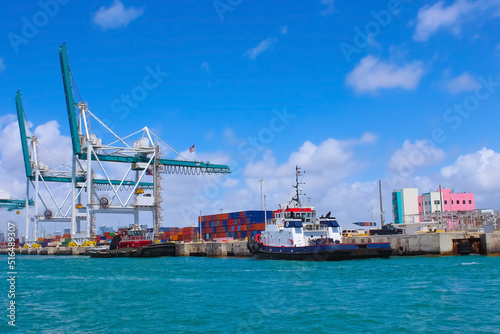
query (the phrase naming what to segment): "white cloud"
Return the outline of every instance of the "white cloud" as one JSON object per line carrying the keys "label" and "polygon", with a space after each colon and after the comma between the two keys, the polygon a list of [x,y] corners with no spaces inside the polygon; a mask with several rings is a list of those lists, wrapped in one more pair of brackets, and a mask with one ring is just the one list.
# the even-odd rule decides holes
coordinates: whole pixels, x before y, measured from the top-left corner
{"label": "white cloud", "polygon": [[288,30],[287,25],[283,25],[285,26],[281,26],[280,29],[280,33],[284,35],[285,34],[287,34]]}
{"label": "white cloud", "polygon": [[373,143],[377,141],[377,135],[372,133],[364,133],[360,139],[360,142],[364,144],[367,143]]}
{"label": "white cloud", "polygon": [[485,192],[489,193],[493,192],[500,193],[500,165],[500,154],[490,149],[484,148],[474,153],[459,156],[454,163],[441,169],[441,176],[451,184],[459,184],[464,188],[481,192]]}
{"label": "white cloud", "polygon": [[[242,201],[248,207],[258,207],[260,195],[259,179],[264,178],[264,193],[268,195],[268,207],[275,209],[279,203],[283,203],[289,200],[294,190],[291,186],[295,180],[295,166],[300,166],[305,173],[303,179],[305,183],[302,190],[305,194],[301,199],[306,202],[308,197],[321,215],[331,210],[342,221],[352,221],[369,218],[370,201],[377,198],[376,182],[356,182],[352,184],[345,181],[347,177],[352,176],[361,171],[363,167],[356,157],[352,146],[366,143],[371,135],[364,135],[360,138],[341,141],[330,138],[318,144],[307,141],[297,150],[290,154],[286,162],[279,164],[276,160],[272,151],[267,150],[261,160],[248,163],[243,174],[247,188],[244,192],[235,194],[233,201]],[[360,208],[366,208],[367,211],[360,212]]]}
{"label": "white cloud", "polygon": [[457,34],[460,30],[460,19],[462,15],[468,11],[471,5],[467,1],[459,0],[447,7],[444,7],[444,2],[440,1],[432,6],[427,5],[419,9],[417,16],[417,21],[416,28],[413,38],[418,41],[425,41],[433,34],[441,28],[450,28]]}
{"label": "white cloud", "polygon": [[466,72],[452,79],[448,80],[445,84],[446,89],[451,93],[455,94],[468,91],[472,91],[476,89],[480,84],[475,78],[475,77]]}
{"label": "white cloud", "polygon": [[136,8],[132,7],[126,8],[121,1],[115,0],[112,5],[108,8],[101,6],[98,11],[94,14],[93,21],[96,24],[103,30],[116,29],[114,28],[126,27],[129,23],[137,18],[144,13],[144,8]]}
{"label": "white cloud", "polygon": [[3,72],[5,69],[4,58],[0,58],[0,72]]}
{"label": "white cloud", "polygon": [[431,6],[427,5],[419,9],[417,16],[416,28],[413,38],[418,41],[426,41],[432,35],[441,30],[447,29],[452,31],[456,36],[460,33],[462,24],[471,21],[484,14],[494,16],[499,16],[500,2],[496,1],[486,0],[471,1],[463,0],[458,0],[446,7],[442,0]]}
{"label": "white cloud", "polygon": [[272,48],[273,44],[278,40],[274,37],[269,37],[259,43],[256,47],[248,49],[243,55],[247,56],[252,60],[256,59],[260,54],[266,51],[271,48]]}
{"label": "white cloud", "polygon": [[360,93],[375,93],[380,89],[403,88],[401,89],[411,90],[417,87],[424,72],[423,64],[419,61],[414,61],[400,66],[382,61],[378,58],[370,55],[363,58],[347,76],[346,83],[354,88],[354,90]]}
{"label": "white cloud", "polygon": [[25,191],[25,181],[26,177],[23,158],[18,125],[15,115],[7,115],[0,118],[0,188],[16,196],[21,197]]}
{"label": "white cloud", "polygon": [[404,177],[409,171],[413,171],[420,167],[432,165],[442,161],[445,155],[443,150],[430,145],[426,140],[416,140],[414,144],[408,140],[404,140],[403,147],[397,150],[391,157],[388,164],[388,170],[391,172]]}
{"label": "white cloud", "polygon": [[321,0],[320,2],[321,4],[326,6],[327,8],[322,11],[321,14],[322,15],[329,15],[333,13],[334,11],[334,0]]}

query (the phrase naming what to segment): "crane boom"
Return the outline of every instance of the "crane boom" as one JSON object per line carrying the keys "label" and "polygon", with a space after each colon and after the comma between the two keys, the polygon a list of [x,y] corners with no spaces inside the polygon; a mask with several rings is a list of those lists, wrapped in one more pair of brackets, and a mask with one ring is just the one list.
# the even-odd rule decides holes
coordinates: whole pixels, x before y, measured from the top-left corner
{"label": "crane boom", "polygon": [[26,175],[28,178],[32,178],[32,171],[29,152],[26,131],[24,112],[20,91],[18,90],[16,93],[15,99],[19,126],[23,155],[25,167]]}
{"label": "crane boom", "polygon": [[67,51],[65,43],[63,43],[60,48],[59,54],[60,60],[61,70],[66,102],[67,110],[72,141],[73,150],[74,154],[81,154],[81,147],[78,130],[77,123],[77,116],[75,110],[75,105],[73,92],[71,82],[71,74],[68,60]]}

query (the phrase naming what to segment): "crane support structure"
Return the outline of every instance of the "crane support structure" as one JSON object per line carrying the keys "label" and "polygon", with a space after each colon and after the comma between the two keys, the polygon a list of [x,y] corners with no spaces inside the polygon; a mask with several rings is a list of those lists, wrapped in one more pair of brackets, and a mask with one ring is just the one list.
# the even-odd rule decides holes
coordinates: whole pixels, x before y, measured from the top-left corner
{"label": "crane support structure", "polygon": [[[30,239],[30,230],[29,225],[31,221],[34,223],[34,232],[31,236],[34,242],[38,236],[38,224],[40,221],[51,222],[67,222],[72,220],[72,211],[67,209],[69,195],[62,201],[57,201],[52,188],[52,183],[72,183],[72,170],[68,167],[65,171],[57,170],[52,170],[40,160],[38,152],[39,144],[37,138],[32,134],[28,137],[25,115],[20,91],[16,91],[15,99],[20,136],[26,175],[26,198],[29,198],[30,188],[30,183],[34,189],[35,193],[34,199],[26,200],[13,200],[0,202],[0,207],[5,207],[10,211],[24,208],[27,206],[34,206],[34,215],[30,218],[29,210],[26,210],[26,233],[27,239]],[[153,189],[155,185],[151,182],[136,182],[132,180],[101,179],[95,178],[91,181],[96,187],[106,189],[113,187],[118,189],[136,187],[143,189]],[[80,195],[87,182],[87,178],[83,171],[75,171],[75,184]],[[73,234],[80,230],[76,225]],[[75,218],[75,224],[82,219]],[[45,192],[42,191],[41,186],[45,186]],[[43,208],[43,213],[38,211]]]}

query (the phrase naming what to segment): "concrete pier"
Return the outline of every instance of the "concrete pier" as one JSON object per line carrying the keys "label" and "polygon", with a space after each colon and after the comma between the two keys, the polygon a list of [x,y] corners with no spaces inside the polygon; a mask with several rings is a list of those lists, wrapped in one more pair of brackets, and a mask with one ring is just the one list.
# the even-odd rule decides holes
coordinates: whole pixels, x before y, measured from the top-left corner
{"label": "concrete pier", "polygon": [[[500,230],[493,233],[470,233],[462,232],[440,233],[430,233],[410,235],[366,236],[344,237],[343,243],[367,243],[390,242],[394,256],[433,255],[458,255],[465,252],[487,255],[500,255]],[[175,243],[175,257],[190,256],[223,257],[231,256],[238,257],[252,257],[246,246],[247,241],[234,241],[232,242],[207,242]],[[26,248],[16,249],[16,254],[29,255],[88,255],[91,247],[46,247],[44,248]],[[7,254],[7,249],[1,249],[0,254]]]}
{"label": "concrete pier", "polygon": [[366,243],[389,242],[393,250],[393,255],[407,256],[416,255],[458,255],[460,252],[460,245],[464,242],[469,242],[472,248],[474,253],[486,255],[500,255],[500,231],[492,233],[473,233],[461,232],[439,233],[430,233],[411,235],[364,236],[348,237],[343,238],[343,243]]}

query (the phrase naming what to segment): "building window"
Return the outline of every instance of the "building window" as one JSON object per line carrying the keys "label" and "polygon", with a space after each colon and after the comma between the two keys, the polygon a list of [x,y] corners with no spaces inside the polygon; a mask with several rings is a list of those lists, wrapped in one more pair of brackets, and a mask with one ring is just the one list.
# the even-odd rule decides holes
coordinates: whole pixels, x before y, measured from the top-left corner
{"label": "building window", "polygon": [[444,204],[447,204],[447,200],[444,200]]}
{"label": "building window", "polygon": [[463,204],[466,204],[466,202],[467,201],[463,200]]}
{"label": "building window", "polygon": [[473,201],[469,200],[469,204],[473,204],[471,202]]}
{"label": "building window", "polygon": [[453,200],[451,200],[451,204],[453,204]]}
{"label": "building window", "polygon": [[419,206],[421,206],[421,203],[419,203]]}

